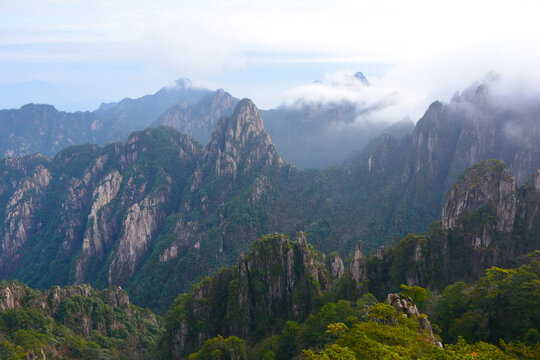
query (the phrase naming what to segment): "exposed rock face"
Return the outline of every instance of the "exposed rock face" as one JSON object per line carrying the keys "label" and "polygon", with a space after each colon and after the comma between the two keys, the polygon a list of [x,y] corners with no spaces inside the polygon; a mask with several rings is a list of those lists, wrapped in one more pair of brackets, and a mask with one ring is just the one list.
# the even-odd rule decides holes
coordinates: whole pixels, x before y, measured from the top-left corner
{"label": "exposed rock face", "polygon": [[[177,312],[181,320],[173,334],[170,345],[173,357],[180,358],[202,345],[205,339],[218,335],[201,329],[195,331],[194,324],[200,322],[218,324],[222,324],[218,332],[224,336],[234,335],[249,339],[257,339],[265,335],[274,322],[281,318],[303,321],[312,309],[321,289],[325,289],[327,282],[324,265],[320,261],[303,233],[299,233],[297,242],[290,241],[282,234],[275,234],[253,242],[252,251],[247,255],[241,255],[238,259],[236,267],[222,271],[212,278],[207,278],[193,288],[190,294],[179,298],[173,311]],[[318,283],[320,288],[311,284]],[[255,317],[260,320],[254,322]]]}
{"label": "exposed rock face", "polygon": [[116,169],[107,175],[93,192],[93,202],[87,222],[87,228],[83,240],[83,257],[96,256],[103,260],[105,256],[107,243],[113,235],[109,226],[107,226],[108,219],[107,212],[101,210],[116,198],[123,179],[122,175]]}
{"label": "exposed rock face", "polygon": [[430,341],[435,345],[441,348],[443,347],[442,343],[436,339],[433,333],[432,327],[427,317],[421,315],[418,310],[411,298],[404,296],[400,294],[388,294],[387,300],[388,304],[394,307],[398,313],[402,313],[409,318],[413,316],[417,318],[419,322],[420,331],[425,333]]}
{"label": "exposed rock face", "polygon": [[167,184],[163,189],[153,196],[145,198],[141,203],[137,203],[131,206],[127,212],[127,216],[124,222],[123,235],[118,241],[118,246],[117,255],[111,264],[109,270],[109,284],[121,284],[131,277],[149,248],[151,241],[164,219],[164,213],[160,211],[160,207],[170,196],[170,184]]}
{"label": "exposed rock face", "polygon": [[[417,123],[412,136],[400,139],[383,136],[369,145],[355,161],[351,167],[358,166],[362,169],[357,176],[364,178],[358,186],[369,186],[370,194],[361,194],[367,203],[388,204],[388,208],[382,207],[377,210],[377,218],[372,220],[386,228],[383,234],[368,233],[363,237],[365,250],[374,251],[382,235],[388,243],[396,236],[402,237],[408,233],[417,233],[425,231],[426,225],[439,217],[446,199],[445,194],[467,168],[480,161],[491,159],[499,159],[505,162],[515,177],[517,184],[523,184],[540,166],[540,130],[539,126],[540,110],[538,99],[507,102],[490,89],[497,87],[496,80],[488,79],[484,84],[472,86],[453,98],[450,103],[434,102]],[[359,211],[357,223],[367,226],[371,210],[367,210],[365,214]],[[498,222],[498,228],[510,232],[513,224]],[[506,213],[511,219],[512,208],[500,209],[501,213]]]}
{"label": "exposed rock face", "polygon": [[[99,311],[109,311],[121,316],[123,321],[134,319],[146,321],[154,326],[158,326],[158,321],[154,315],[141,314],[139,310],[130,305],[127,293],[118,287],[114,287],[98,291],[87,285],[80,285],[63,288],[56,286],[43,292],[31,289],[27,286],[14,282],[10,282],[0,288],[0,312],[23,307],[35,307],[45,314],[54,318],[74,330],[76,334],[83,336],[90,336],[94,330],[103,335],[110,336],[111,331],[123,331],[127,334],[133,329],[126,329],[126,325],[118,321],[117,316],[110,316],[106,318],[93,315],[95,303],[100,301],[111,309],[103,309],[103,304]],[[68,317],[62,310],[74,303],[73,298],[80,306],[70,308]],[[80,302],[80,298],[91,300]]]}
{"label": "exposed rock face", "polygon": [[356,246],[354,257],[350,264],[349,275],[353,281],[354,280],[357,286],[359,286],[361,282],[365,281],[367,278],[366,259],[362,252],[362,243],[363,242],[359,241]]}
{"label": "exposed rock face", "polygon": [[[161,128],[133,134],[126,144],[114,143],[105,148],[89,145],[64,149],[51,163],[44,159],[30,157],[19,160],[7,160],[2,164],[7,179],[12,179],[11,183],[5,184],[3,197],[5,201],[4,227],[0,233],[2,237],[0,259],[3,277],[11,273],[25,281],[26,276],[37,280],[39,284],[63,283],[95,281],[97,274],[111,272],[109,283],[125,284],[139,268],[164,220],[174,209],[174,204],[181,193],[202,154],[202,147],[192,139],[169,129]],[[41,256],[43,249],[57,257],[59,261]],[[156,155],[168,157],[167,164],[158,164]],[[35,239],[32,247],[24,246],[30,235]],[[151,169],[145,169],[147,163],[157,165]],[[75,261],[66,260],[76,257]]]}
{"label": "exposed rock face", "polygon": [[284,164],[283,160],[277,153],[270,137],[266,130],[260,113],[251,100],[243,99],[238,105],[232,116],[221,118],[217,124],[209,143],[203,161],[214,166],[214,176],[230,175],[234,179],[240,171],[247,173],[262,165],[270,166],[275,165],[280,166]]}
{"label": "exposed rock face", "polygon": [[333,256],[328,256],[327,258],[327,262],[332,278],[337,279],[341,278],[343,275],[345,271],[344,265],[342,259],[337,255]]}
{"label": "exposed rock face", "polygon": [[448,199],[443,207],[442,216],[442,223],[443,229],[452,229],[458,226],[458,220],[461,215],[465,214],[484,206],[494,207],[496,215],[494,220],[497,231],[506,232],[512,231],[515,219],[517,199],[516,194],[517,186],[515,178],[502,162],[494,160],[491,161],[485,161],[474,166],[466,172],[465,176],[451,189]]}
{"label": "exposed rock face", "polygon": [[442,290],[445,286],[457,281],[472,281],[478,278],[486,268],[496,266],[513,268],[519,266],[528,253],[540,247],[539,233],[540,225],[540,189],[538,185],[540,171],[536,172],[529,183],[517,188],[515,178],[502,161],[488,160],[474,165],[466,171],[450,192],[442,213],[441,222],[432,224],[426,236],[408,235],[382,256],[375,256],[370,259],[369,290],[379,297],[404,283],[410,286],[435,287]]}
{"label": "exposed rock face", "polygon": [[526,233],[533,236],[534,226],[539,223],[537,217],[540,213],[540,170],[537,170],[533,176],[531,182],[520,188],[519,193],[517,211],[517,217],[526,223]]}
{"label": "exposed rock face", "polygon": [[[7,159],[0,165],[5,181],[0,181],[0,205],[7,207],[5,226],[0,232],[4,249],[0,256],[0,263],[5,265],[3,275],[8,270],[23,281],[30,281],[33,286],[93,282],[122,285],[128,288],[134,283],[143,266],[147,266],[143,272],[153,274],[157,261],[171,267],[192,267],[192,271],[180,274],[177,282],[170,280],[170,286],[177,286],[170,294],[178,292],[202,272],[217,270],[217,264],[230,263],[239,249],[247,245],[246,236],[260,236],[263,226],[259,221],[252,222],[238,245],[233,243],[238,234],[235,222],[235,207],[238,202],[246,202],[258,211],[257,216],[265,217],[260,204],[267,201],[274,184],[272,177],[284,167],[265,128],[259,112],[250,100],[244,99],[232,116],[220,120],[205,150],[194,139],[164,127],[133,133],[126,143],[112,143],[103,149],[93,144],[64,149],[52,161],[32,159]],[[221,90],[208,100],[218,108],[225,103],[234,104],[235,100]],[[32,248],[23,246],[30,235],[34,240]],[[204,230],[221,228],[219,237]],[[155,246],[158,239],[165,240],[166,244]],[[313,260],[308,257],[304,260],[308,266]],[[148,292],[140,295],[146,301]],[[207,250],[202,255],[199,251],[202,247]],[[164,227],[167,218],[171,223]],[[25,260],[19,264],[17,258]]]}
{"label": "exposed rock face", "polygon": [[10,309],[14,309],[20,306],[20,303],[24,296],[27,296],[28,290],[25,286],[17,284],[18,283],[11,282],[4,287],[0,287],[0,313],[6,310]]}
{"label": "exposed rock face", "polygon": [[1,245],[2,252],[0,260],[0,264],[6,272],[6,266],[17,261],[19,251],[24,245],[30,233],[37,224],[34,217],[36,213],[43,201],[43,196],[51,180],[51,174],[49,170],[42,165],[38,165],[35,169],[33,175],[25,179],[19,184],[7,203],[5,214],[4,236]]}

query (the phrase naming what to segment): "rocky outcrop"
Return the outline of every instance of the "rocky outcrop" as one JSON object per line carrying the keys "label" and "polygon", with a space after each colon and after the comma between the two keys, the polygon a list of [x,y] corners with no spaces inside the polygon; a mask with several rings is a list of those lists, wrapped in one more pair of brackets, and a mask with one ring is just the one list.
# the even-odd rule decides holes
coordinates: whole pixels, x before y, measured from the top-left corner
{"label": "rocky outcrop", "polygon": [[29,290],[26,286],[13,282],[11,282],[6,285],[0,287],[0,313],[6,310],[10,309],[14,309],[20,306],[22,299],[28,294]]}
{"label": "rocky outcrop", "polygon": [[85,337],[95,334],[106,337],[118,337],[124,339],[130,337],[133,342],[140,334],[148,335],[160,326],[159,320],[151,313],[130,305],[129,298],[126,292],[116,286],[99,291],[86,284],[67,287],[63,288],[56,286],[42,292],[32,289],[25,285],[15,282],[9,282],[0,286],[0,313],[10,309],[18,309],[25,311],[40,312],[43,317],[50,317],[51,322],[56,321],[72,330],[76,335]]}
{"label": "rocky outcrop", "polygon": [[330,275],[331,275],[333,279],[340,279],[343,275],[345,271],[345,268],[342,259],[337,255],[338,254],[328,255],[326,261],[327,265],[330,270]]}
{"label": "rocky outcrop", "polygon": [[165,185],[154,194],[146,198],[140,203],[136,203],[129,208],[123,226],[123,235],[118,241],[118,248],[116,251],[116,256],[113,260],[109,268],[108,280],[110,285],[115,284],[122,284],[133,275],[148,250],[152,239],[155,235],[163,221],[165,215],[160,207],[170,198],[170,189],[171,183]]}
{"label": "rocky outcrop", "polygon": [[[538,120],[540,113],[537,98],[509,101],[493,90],[499,86],[496,79],[490,77],[482,84],[477,84],[457,95],[449,103],[433,102],[417,123],[412,135],[401,138],[384,136],[371,143],[351,165],[353,171],[358,165],[362,170],[357,174],[358,186],[368,188],[369,194],[359,192],[363,201],[355,207],[358,215],[355,221],[363,227],[377,228],[382,227],[383,231],[371,231],[362,236],[364,247],[368,252],[374,251],[379,244],[391,242],[396,236],[401,237],[410,232],[415,233],[425,231],[426,225],[438,218],[445,203],[446,194],[464,171],[477,162],[492,159],[499,159],[505,162],[514,175],[517,184],[523,184],[540,166],[540,131]],[[387,205],[383,206],[374,205],[377,215],[370,219],[372,208],[363,213],[360,207],[366,203]],[[510,218],[513,211],[512,207],[499,209],[499,216]],[[499,231],[512,231],[512,223],[498,222]],[[511,205],[508,201],[500,205]]]}
{"label": "rocky outcrop", "polygon": [[451,189],[447,200],[443,208],[441,221],[443,229],[452,229],[460,226],[458,221],[462,215],[469,213],[482,207],[490,207],[494,212],[495,217],[494,222],[496,230],[503,232],[512,232],[515,220],[517,199],[516,195],[517,187],[516,180],[510,171],[506,168],[505,164],[497,160],[491,160],[479,163],[470,168],[465,174]]}
{"label": "rocky outcrop", "polygon": [[93,192],[93,200],[90,212],[87,221],[87,228],[84,235],[82,250],[82,256],[77,266],[76,273],[76,282],[80,283],[84,281],[84,275],[86,272],[86,266],[90,257],[96,257],[102,261],[106,254],[111,241],[114,235],[110,223],[111,212],[103,208],[115,199],[119,191],[123,178],[117,170],[114,170],[107,175]]}
{"label": "rocky outcrop", "polygon": [[369,259],[369,291],[379,296],[388,292],[402,284],[430,287],[442,290],[445,286],[457,281],[475,281],[488,268],[495,266],[510,268],[516,267],[526,262],[527,254],[537,249],[540,245],[538,234],[540,227],[540,171],[536,172],[529,182],[518,188],[514,177],[503,162],[496,160],[482,161],[470,167],[449,192],[448,198],[444,206],[440,222],[434,222],[425,236],[408,235],[392,248],[387,248],[382,255],[375,255]]}
{"label": "rocky outcrop", "polygon": [[[103,276],[106,283],[108,270],[112,272],[110,282],[124,285],[139,268],[164,220],[176,207],[176,203],[202,155],[202,147],[192,139],[169,129],[159,128],[133,134],[127,143],[114,143],[104,148],[93,145],[86,145],[68,148],[59,153],[52,161],[32,157],[5,160],[0,166],[8,183],[2,182],[5,193],[0,196],[0,201],[5,201],[4,226],[0,231],[2,251],[0,255],[3,276],[16,276],[24,281],[28,279],[41,285],[79,283],[95,281],[98,276]],[[30,237],[33,242],[31,247],[25,245]],[[166,161],[161,161],[160,157],[167,157]]]}
{"label": "rocky outcrop", "polygon": [[15,191],[11,196],[6,206],[4,218],[4,236],[1,243],[1,247],[2,251],[0,259],[0,264],[6,272],[6,266],[17,262],[20,255],[19,252],[24,245],[30,234],[38,224],[36,224],[35,215],[43,201],[43,196],[51,180],[51,174],[49,170],[42,165],[38,165],[35,169],[33,175],[26,178],[17,186]]}
{"label": "rocky outcrop", "polygon": [[365,281],[367,278],[366,259],[362,252],[362,243],[363,242],[359,241],[356,246],[355,254],[350,264],[349,269],[349,274],[350,278],[354,281],[358,288],[364,280]]}
{"label": "rocky outcrop", "polygon": [[[266,236],[253,243],[251,252],[238,258],[236,266],[223,270],[212,278],[207,278],[193,287],[190,293],[179,297],[172,311],[173,316],[181,321],[176,323],[169,346],[174,358],[179,358],[200,347],[205,340],[220,334],[227,336],[235,335],[247,339],[258,339],[266,335],[272,326],[282,319],[289,319],[303,321],[313,309],[317,298],[321,296],[321,290],[326,289],[328,283],[327,270],[319,257],[307,241],[304,233],[299,233],[295,243],[282,234]],[[195,328],[196,323],[220,324],[216,327]]]}
{"label": "rocky outcrop", "polygon": [[414,317],[418,320],[419,324],[419,331],[427,336],[430,342],[439,347],[443,348],[442,343],[434,336],[432,326],[426,315],[420,314],[416,306],[411,298],[397,293],[393,294],[388,294],[387,299],[388,304],[394,307],[398,313],[402,313],[404,315],[408,318]]}
{"label": "rocky outcrop", "polygon": [[236,178],[239,172],[247,173],[262,166],[281,166],[285,163],[277,153],[270,137],[265,128],[262,116],[251,100],[242,99],[231,116],[221,118],[216,125],[203,159],[204,163],[213,168],[212,175],[219,177],[226,175]]}

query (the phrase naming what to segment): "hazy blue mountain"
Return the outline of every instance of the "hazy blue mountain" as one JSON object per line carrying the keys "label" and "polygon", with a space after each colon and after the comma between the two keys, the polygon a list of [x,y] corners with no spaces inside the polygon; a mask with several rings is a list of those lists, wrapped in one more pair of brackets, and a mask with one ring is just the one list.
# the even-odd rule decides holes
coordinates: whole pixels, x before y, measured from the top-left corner
{"label": "hazy blue mountain", "polygon": [[0,157],[7,157],[23,156],[35,153],[42,153],[49,156],[53,156],[62,149],[71,145],[88,143],[105,144],[113,140],[124,140],[132,131],[145,129],[151,125],[159,115],[171,107],[180,103],[193,104],[211,91],[193,87],[188,79],[180,79],[152,95],[148,95],[135,99],[125,99],[117,103],[102,104],[95,112],[68,112],[58,111],[51,105],[28,104],[18,109],[0,110],[0,125],[3,131],[0,137]]}
{"label": "hazy blue mountain", "polygon": [[159,116],[152,126],[158,126],[162,125],[169,126],[183,133],[194,137],[202,144],[208,143],[213,130],[219,119],[224,116],[230,116],[238,104],[239,100],[233,97],[222,89],[207,94],[195,103],[191,105],[185,101],[170,108]]}
{"label": "hazy blue mountain", "polygon": [[142,130],[148,127],[164,112],[168,109],[180,103],[193,104],[211,91],[207,89],[193,87],[190,80],[182,78],[167,86],[164,87],[154,94],[145,96],[135,99],[126,98],[117,103],[104,103],[94,112],[105,121],[113,123],[112,130],[113,139],[123,139],[133,131],[138,130]]}
{"label": "hazy blue mountain", "polygon": [[[409,233],[424,231],[429,222],[437,219],[444,205],[446,192],[464,169],[481,158],[502,157],[518,179],[530,177],[539,166],[537,162],[533,107],[499,111],[488,106],[490,98],[485,86],[476,88],[471,98],[464,95],[448,104],[437,102],[430,106],[411,134],[398,138],[386,133],[375,139],[345,166],[318,170],[299,170],[282,159],[255,105],[247,99],[239,102],[233,113],[218,120],[207,145],[203,147],[193,138],[166,126],[133,133],[126,143],[113,143],[103,148],[93,144],[65,148],[52,159],[40,155],[2,160],[0,181],[1,235],[0,269],[4,277],[17,277],[34,286],[88,282],[98,285],[123,285],[136,302],[164,310],[174,296],[201,277],[231,264],[253,239],[273,231],[291,234],[305,230],[315,247],[326,252],[336,251],[344,257],[352,256],[360,239],[367,254]],[[516,128],[520,123],[529,126],[529,133],[519,141],[507,141],[507,120]],[[210,98],[228,95],[216,92]],[[411,125],[404,121],[403,126],[406,131]]]}

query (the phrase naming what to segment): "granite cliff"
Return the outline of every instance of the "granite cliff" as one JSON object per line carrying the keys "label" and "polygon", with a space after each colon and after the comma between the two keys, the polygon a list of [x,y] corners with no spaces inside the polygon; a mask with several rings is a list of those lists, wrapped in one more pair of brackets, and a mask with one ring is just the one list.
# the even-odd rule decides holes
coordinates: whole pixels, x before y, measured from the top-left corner
{"label": "granite cliff", "polygon": [[372,280],[370,290],[377,294],[383,294],[402,283],[412,286],[416,285],[441,289],[453,282],[474,280],[480,276],[486,268],[494,266],[514,268],[525,262],[527,254],[537,249],[540,245],[538,241],[538,231],[540,224],[540,190],[538,186],[540,171],[535,172],[530,181],[519,187],[514,176],[504,163],[498,160],[486,160],[471,166],[450,190],[442,212],[441,219],[431,224],[428,231],[423,235],[410,234],[392,248],[379,250],[368,262],[368,277]]}

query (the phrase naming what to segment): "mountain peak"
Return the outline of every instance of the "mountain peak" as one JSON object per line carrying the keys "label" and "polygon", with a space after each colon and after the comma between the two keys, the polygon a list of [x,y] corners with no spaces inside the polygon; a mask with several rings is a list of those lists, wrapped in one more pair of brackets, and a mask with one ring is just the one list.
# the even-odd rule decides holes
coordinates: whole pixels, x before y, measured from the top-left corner
{"label": "mountain peak", "polygon": [[186,78],[180,78],[167,85],[162,89],[165,90],[185,90],[193,87],[192,81],[190,79]]}
{"label": "mountain peak", "polygon": [[34,111],[53,112],[55,113],[59,111],[52,105],[46,104],[40,104],[31,103],[23,105],[20,109],[21,110],[30,111]]}
{"label": "mountain peak", "polygon": [[502,161],[498,160],[485,160],[474,165],[467,169],[464,175],[454,186],[450,191],[442,212],[442,224],[444,229],[452,229],[460,226],[460,221],[463,215],[483,207],[487,209],[491,208],[498,231],[510,232],[513,227],[516,209],[516,197],[517,183],[514,176]]}
{"label": "mountain peak", "polygon": [[370,85],[369,81],[366,78],[362,72],[356,72],[354,76],[357,79],[362,83],[365,85]]}
{"label": "mountain peak", "polygon": [[247,171],[257,164],[276,165],[281,166],[283,161],[276,151],[273,143],[264,125],[263,119],[259,111],[253,102],[249,99],[243,99],[238,104],[233,114],[229,117],[222,117],[218,122],[208,145],[205,157],[207,161],[215,162],[217,175],[230,173],[236,176],[237,171],[243,169]]}

